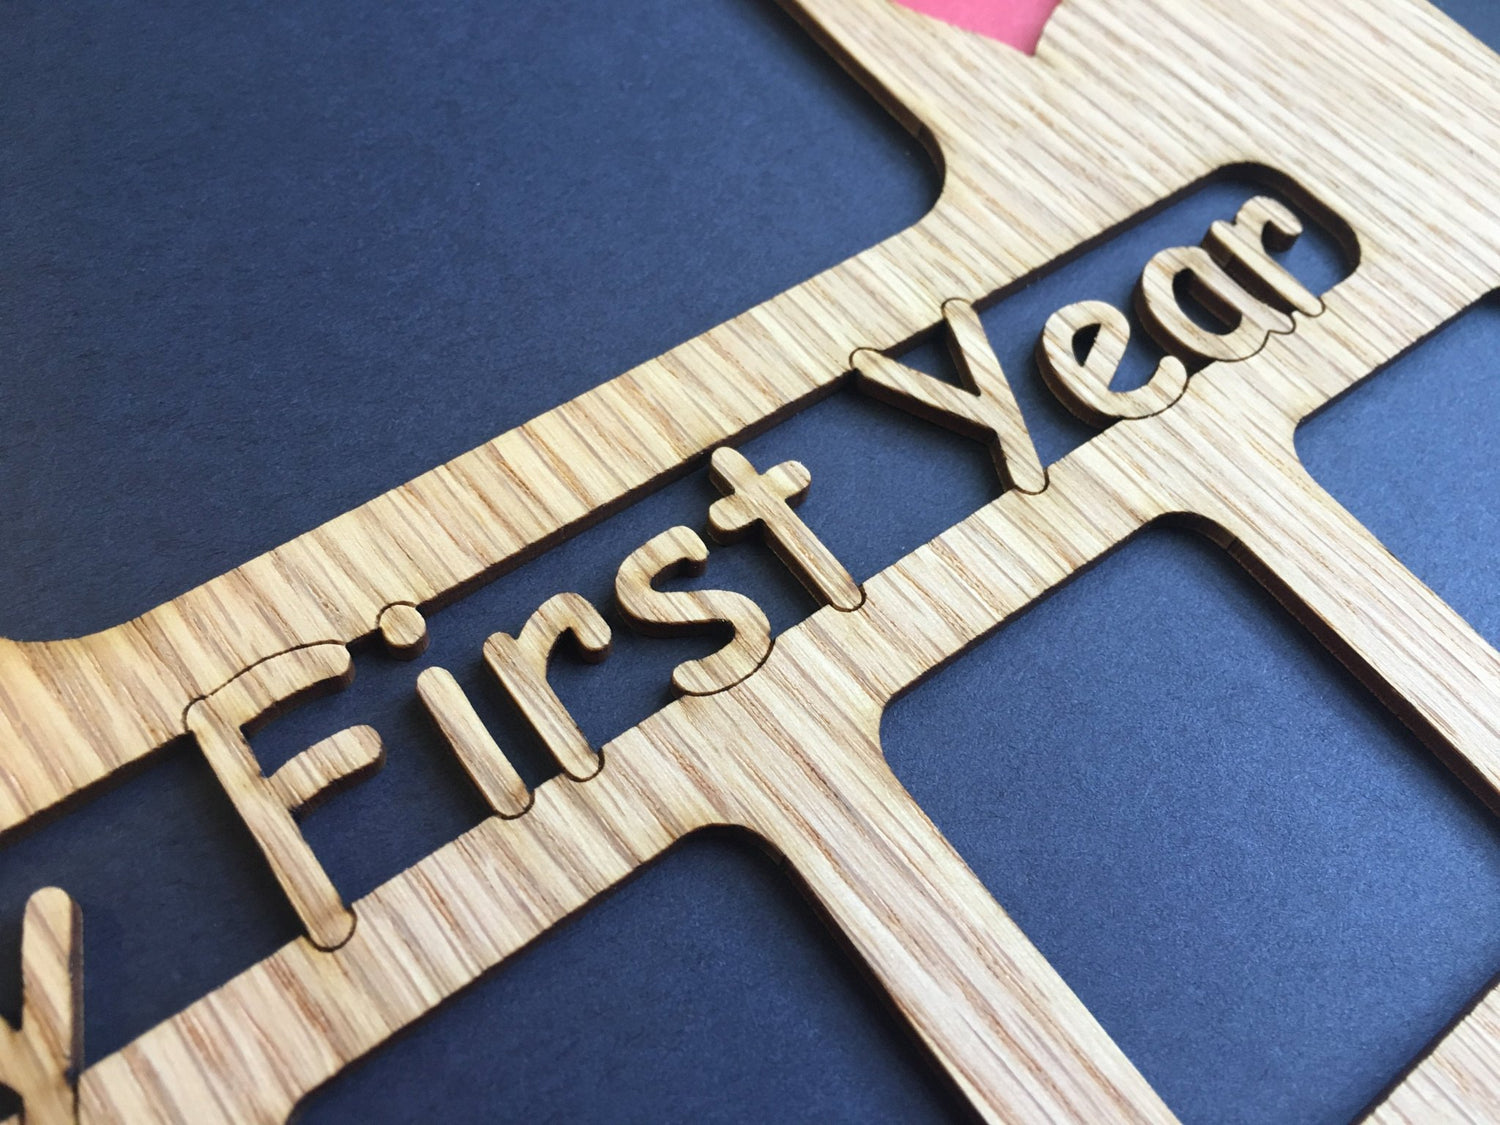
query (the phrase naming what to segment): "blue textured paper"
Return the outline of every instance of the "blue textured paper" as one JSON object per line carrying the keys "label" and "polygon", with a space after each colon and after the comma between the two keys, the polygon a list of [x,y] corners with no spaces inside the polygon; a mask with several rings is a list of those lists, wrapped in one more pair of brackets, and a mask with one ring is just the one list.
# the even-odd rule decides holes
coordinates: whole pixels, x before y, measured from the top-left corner
{"label": "blue textured paper", "polygon": [[[9,3],[0,16],[0,634],[35,639],[117,623],[531,417],[912,223],[938,190],[927,160],[781,13],[756,0],[635,0],[630,4],[367,6],[342,1],[306,6]],[[1183,533],[1150,532],[894,705],[883,730],[892,767],[1185,1122],[1348,1121],[1500,966],[1500,849],[1492,817],[1218,549]],[[693,839],[313,1098],[307,1121],[912,1121],[961,1117],[961,1107],[774,863],[741,840]],[[297,925],[202,762],[178,747],[115,789],[0,849],[0,1012],[15,1018],[20,908],[35,886],[58,881],[84,905],[87,1053],[96,1060],[297,935]],[[1500,309],[1480,306],[1306,426],[1298,444],[1314,475],[1491,641],[1500,640],[1496,350]],[[758,465],[794,455],[815,472],[804,514],[863,578],[995,495],[984,449],[843,392],[745,446]],[[430,733],[410,693],[416,668],[363,652],[355,688],[267,728],[255,747],[268,764],[347,722],[374,722],[391,750],[387,770],[308,817],[306,834],[346,897],[357,897],[479,820],[485,811]],[[564,588],[604,602],[619,558],[672,522],[700,526],[713,489],[697,473],[434,617],[433,660],[455,669],[533,783],[549,768],[478,668],[480,642]],[[985,314],[1048,458],[1088,436],[1056,413],[1024,364],[1042,317],[1081,295],[1118,300],[1150,252],[1197,235],[1234,188],[1214,188],[1165,226],[1142,227]],[[602,667],[559,666],[558,688],[597,742],[662,705],[670,666],[714,643],[646,641],[617,630],[618,653]],[[716,550],[706,581],[752,593],[782,629],[812,606],[762,547]],[[1500,12],[1480,0],[1453,1],[1452,14],[1500,44]]]}

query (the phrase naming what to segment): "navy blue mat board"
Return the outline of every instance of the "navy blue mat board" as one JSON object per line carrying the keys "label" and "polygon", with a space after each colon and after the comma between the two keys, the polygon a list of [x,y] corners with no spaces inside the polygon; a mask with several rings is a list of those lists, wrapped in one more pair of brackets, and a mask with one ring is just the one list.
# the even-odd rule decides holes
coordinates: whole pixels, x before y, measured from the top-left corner
{"label": "navy blue mat board", "polygon": [[[532,417],[913,223],[935,199],[941,179],[923,152],[769,0],[644,0],[483,5],[12,3],[0,7],[0,636],[34,639],[78,634],[122,621]],[[1347,1122],[1500,970],[1500,839],[1494,817],[1222,551],[1187,531],[1154,527],[891,706],[882,734],[900,779],[1185,1122]],[[305,1121],[962,1121],[966,1110],[775,861],[742,837],[708,833],[681,845],[308,1100]],[[61,883],[84,908],[86,1057],[99,1059],[297,935],[297,923],[202,761],[181,744],[72,813],[0,845],[0,1015],[16,1018],[21,905],[36,885]],[[372,722],[391,749],[385,770],[308,816],[306,834],[346,898],[356,898],[478,821],[486,812],[429,729],[410,686],[427,662],[453,667],[533,785],[552,771],[478,664],[483,636],[516,627],[550,593],[574,588],[600,601],[622,556],[672,523],[700,525],[715,490],[696,471],[433,616],[433,652],[414,666],[362,649],[354,688],[265,728],[255,746],[267,765],[348,722]],[[1500,642],[1500,300],[1476,306],[1303,426],[1297,445],[1313,475],[1492,643]],[[804,516],[862,579],[994,498],[986,450],[843,389],[743,445],[758,466],[796,456],[814,471]],[[1235,177],[1214,180],[982,313],[1047,461],[1088,437],[1041,389],[1028,355],[1047,313],[1083,296],[1120,301],[1151,252],[1198,236],[1254,188]],[[561,662],[553,678],[592,739],[602,742],[666,703],[669,668],[715,642],[643,640],[617,628],[617,658],[597,667]],[[715,550],[704,582],[750,592],[781,632],[814,607],[767,550],[750,542]],[[1311,230],[1287,263],[1320,290],[1344,273],[1332,239]],[[1492,46],[1500,46],[1500,8],[1479,0],[1441,5]],[[924,344],[909,359],[936,371],[942,358]]]}

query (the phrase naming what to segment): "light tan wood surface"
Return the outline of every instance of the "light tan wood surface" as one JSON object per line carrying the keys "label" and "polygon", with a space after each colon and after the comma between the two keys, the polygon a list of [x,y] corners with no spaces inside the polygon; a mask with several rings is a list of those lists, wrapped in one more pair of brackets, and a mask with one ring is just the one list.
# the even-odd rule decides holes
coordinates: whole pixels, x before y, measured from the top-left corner
{"label": "light tan wood surface", "polygon": [[429,640],[425,619],[415,606],[399,603],[384,608],[377,622],[377,627],[389,653],[403,659],[413,659],[426,650]]}
{"label": "light tan wood surface", "polygon": [[1365,1119],[1368,1125],[1432,1125],[1445,1122],[1487,1122],[1500,1120],[1500,1084],[1494,1080],[1496,1046],[1500,1041],[1500,990],[1492,988],[1435,1046],[1419,1065],[1380,1099]]}
{"label": "light tan wood surface", "polygon": [[943,303],[943,318],[954,359],[966,386],[960,389],[872,349],[857,349],[850,359],[864,391],[959,433],[988,442],[1000,481],[1028,493],[1040,492],[1046,485],[1046,476],[1013,392],[971,303],[958,299]]}
{"label": "light tan wood surface", "polygon": [[[915,227],[491,442],[130,622],[78,640],[0,643],[0,831],[20,826],[190,730],[309,932],[86,1071],[76,1087],[80,1120],[282,1121],[309,1092],[691,831],[717,824],[749,830],[781,854],[982,1119],[1012,1122],[1172,1121],[1172,1113],[895,780],[880,755],[879,718],[892,698],[1155,520],[1186,519],[1235,554],[1486,799],[1500,805],[1500,656],[1305,473],[1292,446],[1297,423],[1500,285],[1500,215],[1486,186],[1500,181],[1500,59],[1415,0],[1064,0],[1033,58],[881,0],[804,0],[794,7],[812,31],[938,151],[946,174],[939,204]],[[866,582],[855,606],[825,557],[807,575],[832,604],[772,640],[763,613],[740,594],[654,590],[660,571],[707,554],[690,528],[667,529],[620,565],[619,606],[648,629],[729,619],[736,639],[673,675],[684,696],[594,753],[546,684],[546,656],[564,628],[601,653],[609,632],[586,601],[548,602],[518,638],[490,639],[485,655],[567,772],[529,795],[450,677],[424,672],[421,698],[497,814],[351,905],[345,905],[292,820],[295,807],[376,763],[369,736],[347,732],[264,778],[240,728],[305,690],[347,677],[347,644],[378,631],[393,652],[413,652],[441,621],[440,605],[851,377],[869,391],[991,443],[1011,490]],[[1145,319],[1174,357],[1141,392],[1110,390],[1125,321],[1097,307],[1064,309],[1040,342],[1049,379],[1077,412],[1108,429],[1044,471],[973,308],[1215,172],[1249,167],[1349,231],[1352,274],[1326,294],[1311,294],[1263,254],[1297,232],[1274,202],[1249,199],[1237,222],[1217,224],[1197,247],[1165,247],[1141,279]],[[1376,1112],[1417,1121],[1428,1106],[1479,1120],[1500,1093],[1500,1054],[1486,1000]],[[937,329],[953,338],[967,386],[951,388],[905,366],[891,353]],[[1216,335],[1180,315],[1172,287],[1183,269],[1233,323]],[[6,1038],[0,1074],[16,1075],[20,1046]],[[1082,359],[1071,338],[1090,323],[1100,330]]]}
{"label": "light tan wood surface", "polygon": [[715,540],[733,543],[759,528],[772,549],[811,594],[821,602],[845,611],[857,608],[863,597],[857,583],[835,556],[792,509],[806,497],[811,485],[811,473],[798,461],[783,462],[760,474],[742,454],[728,447],[720,447],[711,456],[711,476],[725,496],[710,506],[707,519]]}
{"label": "light tan wood surface", "polygon": [[[1183,360],[1173,354],[1162,356],[1149,379],[1141,386],[1130,390],[1115,390],[1111,385],[1131,336],[1129,320],[1122,311],[1102,301],[1084,300],[1060,309],[1049,318],[1037,343],[1036,356],[1039,373],[1058,399],[1082,420],[1101,427],[1120,419],[1148,417],[1167,408],[1179,399],[1187,388],[1188,374]],[[1094,331],[1094,341],[1080,360],[1073,345],[1080,332]]]}
{"label": "light tan wood surface", "polygon": [[554,648],[565,634],[573,638],[580,657],[593,663],[607,658],[611,641],[610,627],[587,600],[575,593],[561,593],[547,600],[527,621],[518,637],[496,632],[484,644],[484,659],[566,774],[576,780],[585,780],[597,773],[600,765],[587,739],[547,682],[547,665]]}
{"label": "light tan wood surface", "polygon": [[707,568],[708,548],[691,528],[676,526],[656,535],[622,562],[615,579],[615,597],[622,614],[639,631],[650,636],[672,636],[699,632],[708,627],[726,623],[732,630],[731,640],[709,655],[677,665],[672,674],[672,686],[680,694],[709,695],[738,683],[757,669],[772,649],[771,627],[762,610],[747,596],[730,590],[660,590],[654,584],[660,577],[701,575]]}
{"label": "light tan wood surface", "polygon": [[82,1055],[81,911],[63,889],[47,886],[35,892],[27,902],[23,922],[21,954],[22,1004],[20,1027],[13,1028],[0,1019],[0,1081],[21,1096],[27,1125],[59,1125],[76,1120],[76,1095],[73,1080]]}
{"label": "light tan wood surface", "polygon": [[455,753],[468,776],[493,810],[503,817],[519,816],[529,808],[531,800],[530,792],[477,714],[468,698],[451,673],[445,668],[434,666],[424,670],[417,679],[417,692],[428,712]]}
{"label": "light tan wood surface", "polygon": [[295,649],[261,662],[187,709],[186,726],[257,843],[315,945],[328,950],[342,944],[354,930],[355,920],[303,837],[292,815],[334,786],[353,781],[379,767],[383,758],[378,734],[368,727],[348,729],[301,752],[269,777],[264,775],[245,737],[249,730],[301,697],[347,684],[354,676],[350,654],[343,645],[323,644]]}

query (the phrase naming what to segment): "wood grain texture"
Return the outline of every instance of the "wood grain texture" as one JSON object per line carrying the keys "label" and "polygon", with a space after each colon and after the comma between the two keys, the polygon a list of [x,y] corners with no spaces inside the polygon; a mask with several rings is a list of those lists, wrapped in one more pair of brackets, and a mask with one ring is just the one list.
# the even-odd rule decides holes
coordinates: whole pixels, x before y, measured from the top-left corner
{"label": "wood grain texture", "polygon": [[1273,199],[1261,196],[1247,201],[1239,210],[1233,222],[1215,220],[1203,242],[1213,259],[1255,296],[1286,312],[1297,311],[1313,317],[1324,311],[1321,300],[1309,291],[1283,266],[1272,257],[1270,252],[1288,249],[1303,232],[1302,223],[1284,205]]}
{"label": "wood grain texture", "polygon": [[[1142,322],[1163,346],[1175,345],[1197,359],[1231,361],[1245,359],[1259,351],[1270,334],[1291,332],[1295,327],[1290,317],[1258,300],[1232,278],[1202,246],[1168,248],[1152,258],[1142,275],[1137,304]],[[1231,328],[1227,331],[1211,330],[1200,325],[1180,304],[1174,291],[1174,281],[1183,276],[1189,279],[1188,291],[1209,311]]]}
{"label": "wood grain texture", "polygon": [[21,951],[22,1004],[20,1027],[13,1028],[0,1019],[0,1081],[23,1098],[26,1125],[65,1125],[76,1120],[74,1076],[82,1057],[81,913],[76,903],[59,887],[45,887],[33,893],[24,911]]}
{"label": "wood grain texture", "polygon": [[[1184,362],[1176,355],[1166,354],[1158,362],[1150,378],[1142,386],[1122,391],[1111,386],[1131,335],[1129,320],[1122,311],[1102,301],[1084,300],[1060,309],[1049,318],[1037,343],[1036,356],[1039,373],[1058,399],[1083,421],[1102,427],[1120,419],[1149,417],[1178,401],[1187,387],[1188,375]],[[1083,357],[1078,357],[1076,343],[1081,333],[1090,331],[1094,334]]]}
{"label": "wood grain texture", "polygon": [[1376,1103],[1365,1119],[1368,1125],[1429,1125],[1440,1122],[1487,1122],[1500,1120],[1500,1084],[1494,1080],[1496,1047],[1500,1042],[1500,990],[1492,989],[1449,1031],[1412,1072]]}
{"label": "wood grain texture", "polygon": [[531,796],[522,779],[475,711],[472,704],[452,674],[445,668],[434,666],[424,670],[417,679],[417,692],[425,707],[459,760],[464,770],[492,810],[504,817],[519,816],[530,807]]}
{"label": "wood grain texture", "polygon": [[729,641],[707,656],[677,664],[671,675],[672,686],[679,694],[710,695],[736,684],[756,670],[772,649],[771,627],[763,611],[747,596],[730,590],[663,591],[653,586],[658,577],[701,575],[707,567],[708,548],[692,529],[678,525],[658,534],[623,561],[616,575],[615,592],[618,608],[635,629],[649,636],[673,636],[700,632],[725,623],[733,630]]}
{"label": "wood grain texture", "polygon": [[609,655],[611,630],[592,604],[576,593],[561,593],[550,598],[530,616],[517,638],[501,632],[490,636],[484,646],[484,659],[564,772],[575,780],[585,780],[597,773],[601,766],[585,736],[548,683],[547,668],[553,650],[564,636],[572,636],[579,656],[590,662],[600,662]]}
{"label": "wood grain texture", "polygon": [[368,728],[344,733],[306,749],[269,777],[264,775],[246,739],[248,731],[297,699],[349,683],[354,673],[349,651],[339,644],[322,644],[291,650],[253,666],[224,686],[188,708],[185,724],[244,822],[316,946],[331,950],[346,941],[356,922],[304,839],[292,815],[333,786],[355,779],[378,767],[382,759],[378,734]]}
{"label": "wood grain texture", "polygon": [[424,617],[416,607],[408,604],[398,603],[387,607],[382,611],[377,622],[377,627],[388,652],[401,659],[413,659],[426,650],[430,640]]}
{"label": "wood grain texture", "polygon": [[342,785],[356,781],[379,768],[384,763],[384,751],[379,734],[372,727],[362,725],[343,729],[305,749],[281,766],[267,780],[274,796],[293,816],[308,811]]}
{"label": "wood grain texture", "polygon": [[739,451],[723,446],[711,455],[711,477],[725,496],[711,505],[708,514],[709,529],[716,540],[729,544],[759,529],[777,556],[819,602],[845,611],[857,608],[863,597],[857,583],[838,559],[792,509],[804,500],[811,486],[811,474],[800,461],[783,462],[760,474]]}
{"label": "wood grain texture", "polygon": [[[0,645],[0,831],[16,827],[192,730],[311,933],[88,1068],[76,1087],[80,1120],[282,1121],[309,1092],[687,834],[713,824],[742,827],[781,853],[935,1058],[986,1121],[1172,1121],[1171,1112],[889,773],[879,748],[879,719],[891,699],[1155,520],[1188,520],[1234,553],[1489,802],[1500,805],[1500,656],[1307,475],[1292,446],[1297,423],[1500,285],[1500,221],[1485,186],[1500,181],[1500,60],[1425,5],[1411,0],[1064,0],[1033,58],[881,0],[801,0],[805,24],[941,155],[946,176],[939,204],[915,227],[428,474],[130,622],[84,639]],[[1193,247],[1165,248],[1145,298],[1168,345],[1213,361],[1191,376],[1168,365],[1147,397],[1111,398],[1105,351],[1066,363],[1072,332],[1093,314],[1108,348],[1120,342],[1117,323],[1085,308],[1058,324],[1053,379],[1072,387],[1075,409],[1110,427],[1038,476],[1008,417],[980,426],[959,388],[936,411],[997,435],[1014,489],[864,583],[857,608],[825,608],[770,642],[768,629],[679,699],[601,749],[598,771],[563,750],[564,776],[525,793],[440,676],[422,694],[498,813],[346,908],[297,833],[288,806],[314,784],[271,786],[260,774],[238,728],[315,680],[338,680],[351,642],[379,629],[393,648],[419,643],[408,607],[434,608],[835,385],[854,368],[909,406],[937,394],[896,369],[888,352],[941,326],[956,337],[976,390],[1004,384],[972,307],[1217,171],[1250,166],[1272,170],[1306,202],[1349,224],[1354,272],[1325,295],[1306,293],[1268,267],[1256,247],[1295,233],[1275,210],[1255,206]],[[1488,998],[1375,1111],[1378,1120],[1432,1120],[1431,1107],[1479,1121],[1500,1098],[1500,1053]],[[625,569],[621,605],[641,621],[670,622],[649,582],[666,561],[697,556],[689,528],[677,528]],[[1189,267],[1239,322],[1217,336],[1172,316],[1169,280]],[[541,690],[550,640],[512,656]],[[359,755],[315,755],[326,781]]]}
{"label": "wood grain texture", "polygon": [[864,391],[954,431],[987,442],[1001,483],[1028,492],[1040,492],[1046,485],[1046,476],[1013,392],[971,303],[957,299],[943,303],[943,317],[953,357],[964,385],[956,387],[871,349],[857,349],[850,359]]}

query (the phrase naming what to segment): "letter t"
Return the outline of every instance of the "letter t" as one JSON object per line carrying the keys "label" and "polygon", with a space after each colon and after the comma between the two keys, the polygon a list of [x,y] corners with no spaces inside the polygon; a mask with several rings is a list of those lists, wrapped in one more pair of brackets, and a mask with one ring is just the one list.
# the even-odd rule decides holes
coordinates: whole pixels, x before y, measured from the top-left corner
{"label": "letter t", "polygon": [[805,498],[811,479],[809,471],[798,461],[786,461],[759,475],[745,456],[727,446],[716,449],[711,457],[711,477],[725,495],[709,508],[709,527],[716,540],[728,543],[744,537],[759,524],[774,552],[816,597],[842,611],[854,610],[863,602],[862,592],[850,574],[792,508]]}

